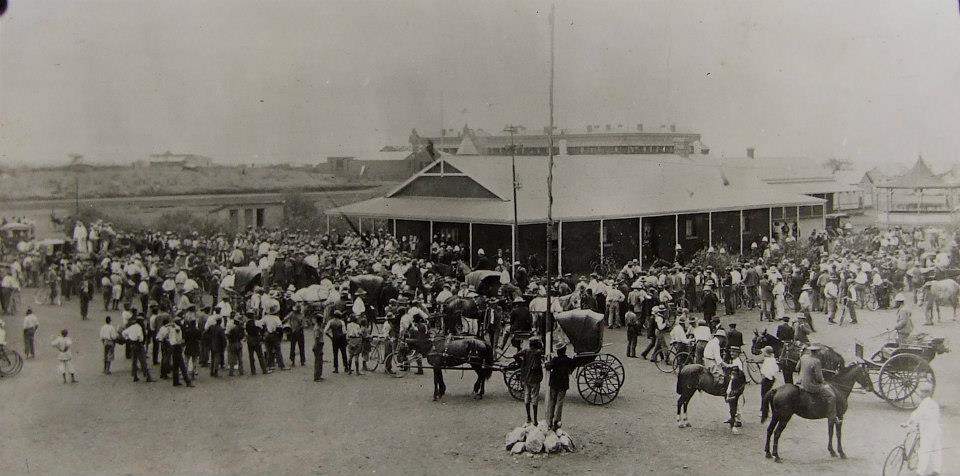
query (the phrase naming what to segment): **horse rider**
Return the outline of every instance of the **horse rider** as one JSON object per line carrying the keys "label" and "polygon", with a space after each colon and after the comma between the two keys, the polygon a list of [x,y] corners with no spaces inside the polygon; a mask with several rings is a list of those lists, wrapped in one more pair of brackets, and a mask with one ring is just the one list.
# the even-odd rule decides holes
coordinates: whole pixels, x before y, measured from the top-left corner
{"label": "horse rider", "polygon": [[905,297],[902,293],[898,293],[893,300],[897,310],[897,322],[894,328],[897,332],[897,337],[898,343],[903,344],[909,337],[913,330],[912,315],[912,311],[908,307],[904,306]]}
{"label": "horse rider", "polygon": [[704,350],[711,337],[710,329],[706,320],[702,319],[697,322],[697,326],[693,329],[693,339],[695,343],[695,353],[696,363],[704,364],[703,355],[704,357]]}
{"label": "horse rider", "polygon": [[[726,363],[723,357],[722,349],[724,345],[720,338],[726,339],[726,332],[722,329],[717,329],[714,333],[712,338],[705,347],[703,353],[703,364],[710,372],[713,376],[715,382],[721,383],[725,382],[728,374],[728,368],[737,367],[741,365],[739,359],[732,364]],[[727,387],[727,399],[730,395],[730,389]]]}
{"label": "horse rider", "polygon": [[793,326],[791,326],[789,322],[790,320],[789,316],[783,316],[780,318],[781,322],[776,329],[775,335],[777,339],[786,344],[791,342],[794,340],[795,332]]}
{"label": "horse rider", "polygon": [[804,391],[814,396],[818,396],[824,400],[826,404],[826,418],[830,421],[839,422],[836,409],[835,398],[833,391],[824,379],[820,354],[822,347],[816,343],[812,343],[807,348],[807,352],[800,357],[797,369],[800,379],[799,388]]}
{"label": "horse rider", "polygon": [[513,301],[509,319],[509,327],[503,336],[503,344],[505,344],[507,339],[510,338],[511,344],[518,351],[520,350],[524,336],[532,334],[532,320],[529,308],[523,298],[518,295]]}

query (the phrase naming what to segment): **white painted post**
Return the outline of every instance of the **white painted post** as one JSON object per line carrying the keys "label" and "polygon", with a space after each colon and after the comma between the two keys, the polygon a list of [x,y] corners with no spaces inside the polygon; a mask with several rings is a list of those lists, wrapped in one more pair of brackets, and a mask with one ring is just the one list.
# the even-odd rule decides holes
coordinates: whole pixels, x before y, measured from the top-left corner
{"label": "white painted post", "polygon": [[643,268],[643,228],[642,224],[643,220],[643,217],[638,217],[638,251],[639,261],[641,269]]}
{"label": "white painted post", "polygon": [[[768,236],[767,234],[768,239],[771,239],[773,235],[773,231],[772,212],[772,207],[767,210],[769,211],[768,224]],[[786,208],[783,208],[784,212],[782,214],[786,219],[785,209]]]}
{"label": "white painted post", "polygon": [[604,257],[604,250],[603,243],[604,245],[603,235],[604,231],[603,228],[604,220],[600,219],[599,223],[600,223],[599,237],[600,251],[600,260],[602,264]]}
{"label": "white painted post", "polygon": [[474,256],[472,229],[473,231],[473,226],[472,222],[468,224],[469,244],[468,246],[469,248],[468,252],[469,256],[469,265],[473,268],[473,254]]}
{"label": "white painted post", "polygon": [[[558,270],[558,274],[562,275],[563,272],[562,267],[562,257],[563,253],[562,251],[563,247],[562,243],[563,233],[563,222],[557,221],[558,247],[556,259],[557,259]],[[551,270],[547,270],[548,274]]]}
{"label": "white painted post", "polygon": [[739,213],[740,218],[739,237],[739,254],[742,255],[743,253],[743,242],[744,220],[744,211],[740,209],[740,215]]}
{"label": "white painted post", "polygon": [[511,271],[511,278],[515,278],[515,262],[518,261],[517,256],[517,236],[518,230],[517,225],[513,224],[511,225],[512,231],[512,248]]}
{"label": "white painted post", "polygon": [[392,222],[393,235],[396,240],[397,237],[397,219],[393,219]]}
{"label": "white painted post", "polygon": [[708,249],[713,246],[712,237],[712,212],[708,212]]}
{"label": "white painted post", "polygon": [[361,216],[359,217],[358,218],[358,227],[359,233],[363,234],[363,217]]}
{"label": "white painted post", "polygon": [[326,233],[329,234],[330,232],[330,214],[326,215]]}

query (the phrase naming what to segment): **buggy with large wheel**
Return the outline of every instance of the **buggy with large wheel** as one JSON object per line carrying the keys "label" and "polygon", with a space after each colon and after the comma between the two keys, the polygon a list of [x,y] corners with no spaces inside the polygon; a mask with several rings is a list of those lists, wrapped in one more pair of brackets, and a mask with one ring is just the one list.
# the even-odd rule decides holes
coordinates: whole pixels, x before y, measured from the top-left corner
{"label": "buggy with large wheel", "polygon": [[[554,317],[559,329],[553,333],[560,342],[565,338],[574,349],[573,359],[577,367],[575,378],[578,392],[585,401],[594,405],[605,405],[616,399],[625,380],[624,365],[615,355],[601,352],[603,344],[604,315],[588,310],[577,309],[558,313]],[[518,400],[523,400],[523,384],[518,365],[509,365],[503,369],[503,377],[511,395]]]}
{"label": "buggy with large wheel", "polygon": [[897,408],[906,409],[915,409],[921,400],[918,390],[925,381],[935,388],[936,378],[930,363],[936,355],[949,352],[947,341],[943,338],[935,338],[922,333],[902,341],[894,340],[887,342],[868,359],[864,359],[864,349],[862,343],[856,342],[855,347],[856,356],[865,362],[873,384],[874,391],[878,396]]}

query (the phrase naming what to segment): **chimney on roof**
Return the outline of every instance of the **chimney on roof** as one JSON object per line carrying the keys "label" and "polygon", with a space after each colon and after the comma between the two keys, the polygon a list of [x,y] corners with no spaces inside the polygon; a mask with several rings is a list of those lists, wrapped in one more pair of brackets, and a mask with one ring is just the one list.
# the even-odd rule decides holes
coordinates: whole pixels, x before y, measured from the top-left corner
{"label": "chimney on roof", "polygon": [[636,124],[637,132],[643,132],[643,124],[641,123]]}
{"label": "chimney on roof", "polygon": [[610,124],[606,124],[605,126],[605,130],[609,132],[610,130],[611,132],[612,126]]}
{"label": "chimney on roof", "polygon": [[675,124],[671,124],[670,127],[670,132],[676,132],[676,126]]}
{"label": "chimney on roof", "polygon": [[748,147],[746,150],[747,157],[750,159],[754,159],[755,157],[755,148],[751,147]]}

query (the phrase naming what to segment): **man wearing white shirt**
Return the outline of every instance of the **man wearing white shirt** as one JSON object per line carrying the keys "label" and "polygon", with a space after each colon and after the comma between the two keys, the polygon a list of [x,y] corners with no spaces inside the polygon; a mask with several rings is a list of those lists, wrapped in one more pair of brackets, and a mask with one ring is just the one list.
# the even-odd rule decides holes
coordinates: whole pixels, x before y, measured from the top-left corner
{"label": "man wearing white shirt", "polygon": [[35,335],[39,325],[38,319],[31,309],[27,309],[23,322],[24,358],[35,358]]}
{"label": "man wearing white shirt", "polygon": [[[774,355],[772,347],[767,346],[762,349],[763,360],[760,367],[760,373],[762,377],[760,392],[760,400],[762,403],[764,397],[773,387],[781,373],[779,365]],[[768,405],[761,405],[761,421],[766,421],[768,410]]]}
{"label": "man wearing white shirt", "polygon": [[103,357],[104,361],[103,373],[109,375],[112,373],[110,368],[114,357],[115,345],[118,338],[118,333],[115,327],[111,323],[110,315],[105,318],[105,324],[100,328],[99,335],[103,348]]}
{"label": "man wearing white shirt", "polygon": [[133,360],[132,367],[133,381],[139,383],[138,370],[141,369],[148,383],[156,381],[151,376],[146,357],[144,346],[144,340],[143,317],[138,317],[132,325],[128,327],[121,333],[128,346],[131,346],[131,351]]}
{"label": "man wearing white shirt", "polygon": [[940,423],[940,408],[937,402],[932,399],[932,393],[933,389],[930,383],[924,382],[918,387],[918,392],[922,399],[917,407],[912,413],[905,426],[917,425],[919,432],[919,448],[917,449],[918,461],[916,470],[918,475],[924,476],[941,474],[942,466],[942,433]]}

